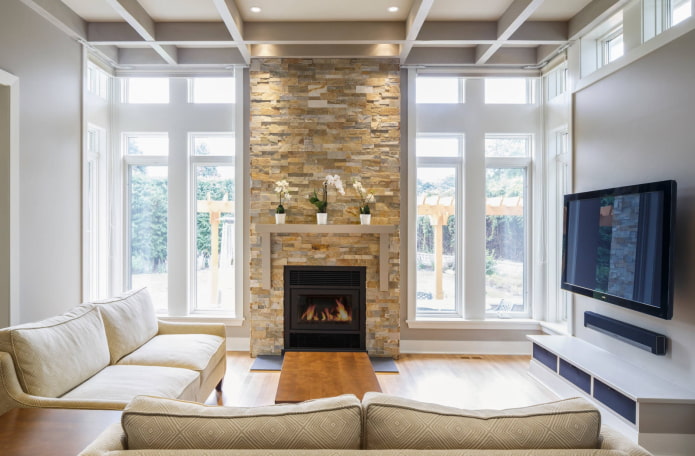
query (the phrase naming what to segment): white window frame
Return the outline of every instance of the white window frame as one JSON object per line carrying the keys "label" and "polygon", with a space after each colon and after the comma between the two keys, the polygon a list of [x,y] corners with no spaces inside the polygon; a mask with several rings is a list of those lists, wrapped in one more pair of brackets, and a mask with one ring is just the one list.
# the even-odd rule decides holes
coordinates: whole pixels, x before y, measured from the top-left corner
{"label": "white window frame", "polygon": [[109,177],[108,172],[109,164],[106,129],[88,122],[86,133],[84,164],[84,240],[83,244],[84,248],[83,256],[85,264],[84,269],[84,300],[92,300],[104,298],[110,295],[109,250],[110,239],[109,230],[110,225],[109,200]]}
{"label": "white window frame", "polygon": [[[455,223],[457,236],[456,245],[456,253],[457,263],[455,277],[455,311],[449,312],[417,313],[417,300],[414,292],[412,296],[415,320],[440,319],[463,319],[465,314],[463,295],[464,297],[464,277],[463,258],[464,243],[462,238],[463,222],[463,176],[465,137],[461,134],[422,133],[417,135],[418,138],[426,137],[435,138],[456,138],[459,142],[458,155],[454,157],[415,157],[416,166],[414,180],[416,186],[418,168],[438,168],[442,167],[453,168],[455,172],[456,184],[455,208],[456,212]],[[415,233],[414,240],[417,233],[417,198],[413,198],[412,210],[415,219],[411,225]],[[415,270],[416,257],[417,253],[415,243],[409,247],[413,256],[409,266]],[[416,271],[413,287],[417,288],[417,275]],[[414,193],[416,195],[416,187]]]}
{"label": "white window frame", "polygon": [[523,202],[524,200],[524,213],[523,217],[524,223],[524,263],[523,292],[524,312],[486,312],[486,318],[530,318],[532,314],[531,291],[531,239],[532,225],[531,220],[533,196],[531,190],[533,187],[531,167],[532,167],[532,151],[534,147],[533,134],[489,134],[485,137],[518,137],[523,136],[529,138],[529,155],[526,157],[486,157],[486,169],[498,169],[502,168],[521,169],[525,170],[525,180]]}
{"label": "white window frame", "polygon": [[[485,105],[491,106],[518,105],[532,105],[536,103],[536,89],[537,85],[535,81],[531,78],[524,77],[512,78],[513,79],[526,79],[526,100],[522,103],[510,103],[508,102],[504,103],[492,102],[484,101]],[[489,77],[484,80],[493,79],[510,79],[503,77]]]}
{"label": "white window frame", "polygon": [[[237,180],[240,172],[236,169],[238,161],[236,159],[237,150],[235,146],[235,153],[229,156],[215,155],[195,155],[194,141],[197,136],[204,136],[208,137],[217,136],[231,137],[236,144],[236,136],[234,132],[188,132],[189,177],[190,223],[189,231],[190,235],[189,244],[189,258],[194,259],[189,263],[190,270],[189,275],[191,283],[189,305],[188,311],[190,315],[218,315],[226,312],[214,309],[199,309],[197,305],[197,266],[195,261],[197,250],[196,227],[197,202],[196,197],[196,168],[201,165],[214,166],[235,166],[235,243],[234,247],[235,257],[235,275],[238,276],[237,269],[244,268],[239,260],[241,252],[239,248],[238,232],[236,220],[241,221],[237,213],[243,206],[243,201],[238,201],[239,187]],[[239,305],[235,303],[235,315],[239,310]],[[240,288],[239,282],[236,282],[236,289]],[[237,291],[235,298],[236,303],[239,295]]]}
{"label": "white window frame", "polygon": [[123,209],[122,213],[123,265],[123,282],[126,289],[132,288],[131,275],[131,261],[130,254],[131,250],[130,227],[131,222],[130,215],[130,200],[129,195],[130,191],[130,187],[129,171],[131,166],[163,166],[168,168],[169,164],[169,155],[130,155],[127,153],[128,141],[128,137],[135,136],[141,137],[152,136],[164,136],[168,138],[168,132],[121,132],[121,154],[123,166],[122,167],[121,182]]}
{"label": "white window frame", "polygon": [[[599,50],[598,54],[600,59],[600,66],[604,66],[616,60],[624,55],[625,49],[623,29],[622,24],[620,26],[612,30],[598,40],[597,43]],[[617,39],[623,40],[623,50],[620,56],[613,57],[611,54],[611,44]]]}

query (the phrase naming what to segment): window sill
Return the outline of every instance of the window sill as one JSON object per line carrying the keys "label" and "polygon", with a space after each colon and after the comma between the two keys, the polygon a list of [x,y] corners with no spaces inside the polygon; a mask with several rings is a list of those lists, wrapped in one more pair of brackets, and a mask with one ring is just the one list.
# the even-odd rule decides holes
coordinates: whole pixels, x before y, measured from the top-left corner
{"label": "window sill", "polygon": [[243,325],[244,319],[242,318],[238,318],[221,315],[207,314],[204,315],[200,314],[193,314],[186,316],[178,316],[156,315],[159,319],[170,322],[189,322],[212,323],[222,323],[228,327],[239,327]]}
{"label": "window sill", "polygon": [[475,320],[453,319],[421,319],[419,320],[405,320],[408,327],[412,329],[471,329],[494,330],[526,330],[541,331],[541,322],[530,319],[497,319]]}

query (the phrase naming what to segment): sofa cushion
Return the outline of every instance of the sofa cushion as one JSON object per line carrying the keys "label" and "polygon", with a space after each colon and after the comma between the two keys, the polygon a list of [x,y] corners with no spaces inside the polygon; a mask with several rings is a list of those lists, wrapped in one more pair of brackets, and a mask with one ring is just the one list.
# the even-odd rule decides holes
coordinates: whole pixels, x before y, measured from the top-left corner
{"label": "sofa cushion", "polygon": [[127,403],[139,394],[148,394],[173,398],[194,398],[199,385],[199,376],[197,372],[185,369],[171,367],[149,366],[108,366],[91,378],[61,397],[76,400],[97,398],[101,400],[120,401]]}
{"label": "sofa cushion", "polygon": [[7,328],[0,330],[0,350],[9,352],[12,356],[20,383],[26,393],[44,397],[58,397],[78,385],[98,372],[109,364],[109,351],[103,321],[96,307],[91,304],[83,304],[62,315],[40,321]]}
{"label": "sofa cushion", "polygon": [[111,362],[113,364],[139,347],[156,335],[158,331],[158,325],[155,310],[148,292],[146,288],[141,288],[110,299],[96,301],[103,318],[110,352]]}
{"label": "sofa cushion", "polygon": [[203,334],[170,334],[156,336],[130,354],[122,358],[117,364],[122,365],[144,365],[178,367],[202,372],[210,365],[214,366],[218,364],[221,358],[225,356],[225,340],[218,336]]}
{"label": "sofa cushion", "polygon": [[125,409],[122,416],[122,423],[128,449],[276,449],[280,448],[295,449],[359,449],[361,441],[361,403],[353,394],[314,400],[296,404],[283,404],[250,408],[236,407],[216,407],[152,397],[138,396]]}
{"label": "sofa cushion", "polygon": [[502,410],[466,410],[421,402],[379,393],[367,393],[363,400],[365,423],[364,437],[366,449],[558,449],[566,448],[579,449],[599,448],[600,412],[585,399],[575,398],[522,408]]}

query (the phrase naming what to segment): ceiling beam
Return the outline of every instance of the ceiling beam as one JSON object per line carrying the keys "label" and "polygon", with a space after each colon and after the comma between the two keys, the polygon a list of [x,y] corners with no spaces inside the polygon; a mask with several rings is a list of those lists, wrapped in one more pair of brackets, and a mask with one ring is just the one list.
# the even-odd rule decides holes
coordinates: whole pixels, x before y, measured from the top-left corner
{"label": "ceiling beam", "polygon": [[237,42],[237,47],[246,64],[250,64],[251,54],[248,46],[244,43],[243,32],[243,22],[237,6],[234,0],[212,0],[233,39]]}
{"label": "ceiling beam", "polygon": [[425,21],[434,2],[434,0],[415,0],[413,5],[406,20],[406,25],[405,42],[401,45],[400,54],[400,58],[401,64],[404,64],[408,56],[411,51],[415,41]]}
{"label": "ceiling beam", "polygon": [[137,0],[105,0],[145,41],[147,41],[155,52],[168,64],[176,64],[177,60],[176,49],[171,46],[163,46],[155,42],[156,40],[155,25],[154,21],[142,6]]}
{"label": "ceiling beam", "polygon": [[401,22],[386,21],[360,22],[250,22],[245,24],[244,31],[245,43],[253,44],[268,43],[316,42],[386,42],[402,42],[405,31],[405,25]]}
{"label": "ceiling beam", "polygon": [[485,64],[504,43],[507,40],[518,30],[531,15],[545,0],[515,0],[500,18],[497,22],[497,42],[487,47],[481,47],[476,53],[477,58],[476,63],[481,64]]}

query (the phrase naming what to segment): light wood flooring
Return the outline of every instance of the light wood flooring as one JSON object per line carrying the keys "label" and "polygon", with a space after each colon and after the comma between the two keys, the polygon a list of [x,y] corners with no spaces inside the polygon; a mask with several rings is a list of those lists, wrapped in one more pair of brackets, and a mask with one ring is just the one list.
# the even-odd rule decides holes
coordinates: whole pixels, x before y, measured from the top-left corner
{"label": "light wood flooring", "polygon": [[[496,409],[518,407],[556,400],[556,396],[528,375],[529,356],[492,355],[437,355],[403,354],[396,362],[400,373],[376,373],[383,392],[422,401],[470,409]],[[212,394],[206,403],[233,406],[253,406],[273,404],[280,375],[279,371],[261,372],[249,370],[254,360],[247,352],[227,352],[227,371],[221,396]]]}

